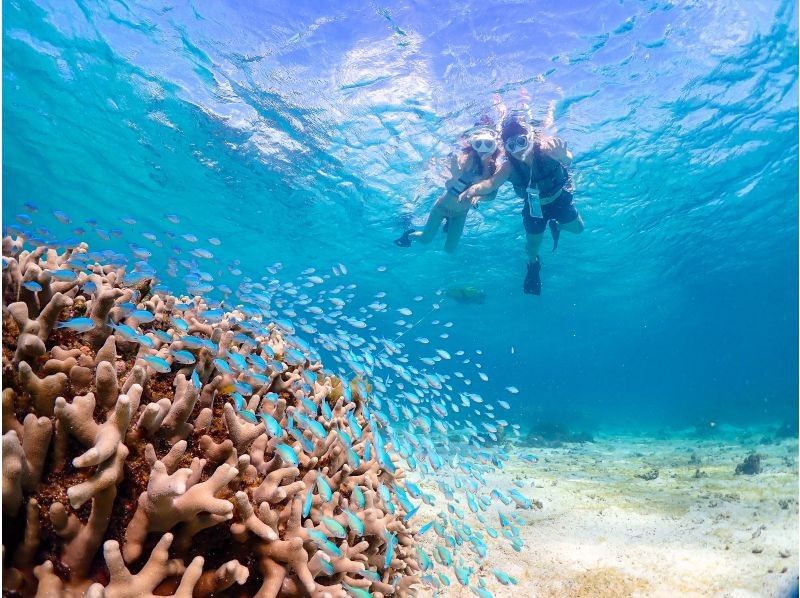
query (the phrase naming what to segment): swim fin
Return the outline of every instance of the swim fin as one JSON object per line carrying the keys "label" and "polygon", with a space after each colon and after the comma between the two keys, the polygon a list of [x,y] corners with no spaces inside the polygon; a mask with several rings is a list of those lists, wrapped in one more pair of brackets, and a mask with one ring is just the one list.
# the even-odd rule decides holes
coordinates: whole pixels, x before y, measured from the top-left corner
{"label": "swim fin", "polygon": [[541,284],[540,273],[541,265],[538,255],[535,262],[529,262],[527,268],[527,273],[525,278],[523,287],[524,293],[528,294],[541,295]]}
{"label": "swim fin", "polygon": [[411,240],[410,236],[414,231],[413,227],[412,229],[407,229],[399,238],[394,241],[397,246],[404,247],[409,247],[411,244]]}
{"label": "swim fin", "polygon": [[555,251],[557,248],[560,235],[560,227],[557,221],[551,218],[548,223],[552,236],[553,240],[553,246],[552,251]]}

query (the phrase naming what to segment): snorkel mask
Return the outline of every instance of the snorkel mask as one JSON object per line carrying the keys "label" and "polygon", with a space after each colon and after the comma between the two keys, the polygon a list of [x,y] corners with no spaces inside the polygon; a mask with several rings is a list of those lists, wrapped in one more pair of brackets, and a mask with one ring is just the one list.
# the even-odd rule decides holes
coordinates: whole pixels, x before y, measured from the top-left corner
{"label": "snorkel mask", "polygon": [[487,127],[476,129],[470,131],[467,138],[471,147],[482,157],[492,154],[496,151],[498,145],[496,131]]}
{"label": "snorkel mask", "polygon": [[526,150],[538,134],[536,127],[542,125],[538,120],[533,119],[527,106],[512,110],[507,113],[502,123],[502,138],[504,141],[504,148],[510,154],[518,154]]}

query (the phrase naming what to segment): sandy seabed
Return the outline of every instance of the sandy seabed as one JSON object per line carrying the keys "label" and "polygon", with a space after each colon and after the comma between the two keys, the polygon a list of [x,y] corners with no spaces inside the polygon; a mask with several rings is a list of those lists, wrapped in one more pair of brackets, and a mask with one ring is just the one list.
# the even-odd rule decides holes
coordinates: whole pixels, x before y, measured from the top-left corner
{"label": "sandy seabed", "polygon": [[[542,509],[513,511],[525,520],[520,532],[526,548],[516,553],[506,538],[487,538],[488,557],[472,575],[471,586],[482,577],[495,597],[609,597],[642,596],[675,597],[713,596],[734,598],[789,595],[798,577],[798,439],[784,439],[761,444],[759,434],[730,434],[708,439],[682,438],[663,439],[625,436],[601,436],[592,443],[566,445],[561,448],[536,448],[509,446],[509,460],[504,469],[488,477],[489,486],[508,490],[518,480],[523,494],[542,503]],[[761,455],[763,471],[756,475],[735,475],[735,468],[751,451]],[[439,591],[439,597],[475,596],[472,591],[458,584],[451,569],[445,570],[454,584]],[[490,571],[494,566],[519,579],[516,586],[502,586]],[[522,452],[539,456],[539,463],[529,465],[515,456]],[[468,524],[482,527],[460,499]],[[439,539],[431,530],[424,537],[429,551]],[[495,508],[484,515],[500,530]],[[635,477],[658,470],[658,477],[650,480]],[[428,510],[418,521],[426,521],[436,512]],[[474,568],[474,559],[464,560]]]}

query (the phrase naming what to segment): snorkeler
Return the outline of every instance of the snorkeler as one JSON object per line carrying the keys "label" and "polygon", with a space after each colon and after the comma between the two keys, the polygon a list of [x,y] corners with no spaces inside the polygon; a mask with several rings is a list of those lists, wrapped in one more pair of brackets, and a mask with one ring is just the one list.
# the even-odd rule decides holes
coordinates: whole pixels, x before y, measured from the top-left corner
{"label": "snorkeler", "polygon": [[[406,230],[395,242],[398,246],[409,247],[414,238],[425,244],[431,243],[443,221],[446,234],[445,251],[451,253],[455,250],[462,235],[469,209],[477,206],[477,200],[469,201],[460,201],[459,196],[473,184],[488,179],[497,173],[501,165],[500,157],[502,153],[495,130],[487,126],[480,126],[468,132],[465,136],[467,143],[457,154],[451,155],[450,171],[451,177],[446,183],[446,192],[437,199],[429,214],[424,227],[421,231],[411,228]],[[480,200],[493,199],[495,192],[481,194]]]}
{"label": "snorkeler", "polygon": [[[510,180],[518,197],[524,199],[523,212],[523,222],[526,233],[526,251],[529,259],[523,287],[524,293],[541,295],[541,287],[539,250],[545,229],[549,224],[553,237],[555,251],[561,229],[577,234],[584,230],[584,223],[573,203],[573,184],[569,169],[573,156],[562,139],[543,136],[528,123],[527,119],[516,113],[503,120],[501,136],[508,160],[504,162],[493,177],[475,184],[462,193],[460,199],[471,203],[479,200],[486,195],[494,194],[505,181]],[[530,191],[534,189],[538,192],[538,197],[533,197]]]}

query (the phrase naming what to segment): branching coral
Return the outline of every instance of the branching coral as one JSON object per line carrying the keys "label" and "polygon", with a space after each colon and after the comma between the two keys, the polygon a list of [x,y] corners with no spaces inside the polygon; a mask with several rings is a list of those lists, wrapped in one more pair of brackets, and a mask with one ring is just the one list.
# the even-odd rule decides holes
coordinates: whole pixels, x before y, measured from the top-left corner
{"label": "branching coral", "polygon": [[[42,248],[26,251],[20,239],[3,240],[6,267],[3,272],[4,323],[3,368],[3,462],[4,566],[8,591],[45,596],[221,596],[232,586],[245,586],[243,593],[262,596],[346,596],[350,588],[362,588],[377,596],[413,594],[419,568],[413,551],[414,531],[404,522],[405,508],[387,505],[378,492],[402,481],[402,471],[379,459],[389,443],[376,444],[363,398],[323,371],[321,364],[301,355],[281,328],[258,319],[256,326],[243,327],[241,313],[208,318],[209,308],[202,299],[148,294],[148,283],[137,290],[123,285],[123,270],[92,262],[84,245],[62,254]],[[52,271],[67,268],[77,271],[73,281],[55,280]],[[35,280],[43,289],[35,293],[22,284]],[[56,324],[81,317],[80,326]]]}

